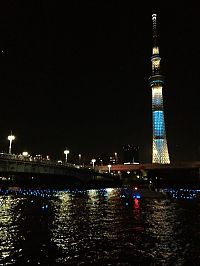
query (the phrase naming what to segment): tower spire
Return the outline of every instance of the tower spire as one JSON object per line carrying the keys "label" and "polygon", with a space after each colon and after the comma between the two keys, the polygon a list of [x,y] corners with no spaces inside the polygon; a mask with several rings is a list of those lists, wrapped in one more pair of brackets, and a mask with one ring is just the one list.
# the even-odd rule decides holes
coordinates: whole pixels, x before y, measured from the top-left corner
{"label": "tower spire", "polygon": [[152,14],[153,29],[153,46],[156,47],[157,47],[157,26],[156,22],[157,14]]}

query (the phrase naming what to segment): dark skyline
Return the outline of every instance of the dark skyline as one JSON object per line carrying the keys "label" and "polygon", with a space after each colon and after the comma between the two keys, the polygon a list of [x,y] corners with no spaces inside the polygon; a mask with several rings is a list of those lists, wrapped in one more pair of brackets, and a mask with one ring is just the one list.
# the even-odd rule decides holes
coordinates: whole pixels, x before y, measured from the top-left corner
{"label": "dark skyline", "polygon": [[157,13],[158,33],[158,44],[160,48],[161,68],[166,80],[166,85],[163,91],[166,128],[170,156],[172,160],[199,160],[200,155],[199,94],[199,63],[200,45],[198,36],[199,32],[199,16],[197,7],[161,8],[135,7],[130,0],[125,4],[121,1],[109,1],[105,4],[99,1],[84,1],[84,4],[76,0],[67,6],[55,6],[52,1],[32,1],[25,3],[17,4],[13,1],[8,1],[1,7],[0,20],[0,34],[1,56],[0,60],[1,80],[1,117],[0,150],[8,151],[8,142],[7,137],[11,129],[16,137],[13,147],[13,152],[19,153],[26,150],[33,154],[48,154],[56,158],[64,157],[63,152],[66,146],[70,151],[70,155],[78,158],[78,152],[89,158],[104,152],[112,153],[117,152],[122,154],[122,146],[129,143],[140,147],[142,161],[150,162],[151,158],[152,133],[151,116],[151,91],[148,81],[151,71],[152,35],[152,24],[151,17],[152,13]]}

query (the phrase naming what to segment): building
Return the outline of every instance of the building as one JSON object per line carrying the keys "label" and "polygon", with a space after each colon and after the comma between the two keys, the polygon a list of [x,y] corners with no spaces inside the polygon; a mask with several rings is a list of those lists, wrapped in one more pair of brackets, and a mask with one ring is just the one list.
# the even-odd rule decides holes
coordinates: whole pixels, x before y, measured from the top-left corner
{"label": "building", "polygon": [[106,165],[110,164],[110,157],[108,153],[105,152],[103,153],[99,156],[97,158],[97,165]]}
{"label": "building", "polygon": [[131,144],[128,144],[123,146],[123,163],[139,163],[139,146],[135,146]]}
{"label": "building", "polygon": [[115,151],[114,155],[109,155],[108,153],[104,153],[100,155],[97,159],[97,165],[104,165],[113,164],[117,164],[118,162],[118,155]]}
{"label": "building", "polygon": [[110,156],[109,158],[110,164],[117,164],[116,156]]}
{"label": "building", "polygon": [[153,13],[152,17],[153,27],[153,47],[151,60],[152,64],[152,73],[149,79],[150,86],[152,90],[152,126],[153,130],[152,157],[152,163],[167,164],[171,163],[170,162],[168,148],[166,135],[164,114],[162,90],[165,84],[164,77],[161,73],[160,64],[161,58],[159,54],[159,48],[157,44],[157,36],[156,21],[157,15]]}

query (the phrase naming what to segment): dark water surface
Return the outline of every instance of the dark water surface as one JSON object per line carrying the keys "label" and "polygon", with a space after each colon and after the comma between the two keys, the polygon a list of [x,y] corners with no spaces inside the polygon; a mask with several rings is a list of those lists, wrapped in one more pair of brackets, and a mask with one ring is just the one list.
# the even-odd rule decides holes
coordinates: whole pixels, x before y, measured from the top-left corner
{"label": "dark water surface", "polygon": [[126,188],[113,189],[85,190],[24,190],[20,189],[12,190],[0,190],[0,265],[200,265],[200,201],[196,199],[196,191],[170,190],[171,198],[134,198],[134,189]]}

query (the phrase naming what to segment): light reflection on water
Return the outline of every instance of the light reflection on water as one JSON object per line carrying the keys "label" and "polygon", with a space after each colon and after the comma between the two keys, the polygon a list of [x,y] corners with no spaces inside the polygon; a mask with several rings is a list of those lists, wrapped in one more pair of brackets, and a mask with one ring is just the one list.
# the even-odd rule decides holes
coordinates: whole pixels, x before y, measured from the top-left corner
{"label": "light reflection on water", "polygon": [[[200,219],[200,202],[195,198],[199,191],[167,190],[171,197],[167,198],[154,198],[142,197],[138,199],[134,197],[135,190],[130,188],[87,190],[65,190],[61,191],[55,190],[0,190],[0,265],[60,265],[64,264],[69,265],[175,265],[199,265],[200,253],[199,243],[200,237],[199,223]],[[192,193],[193,198],[189,198],[188,193]]]}

